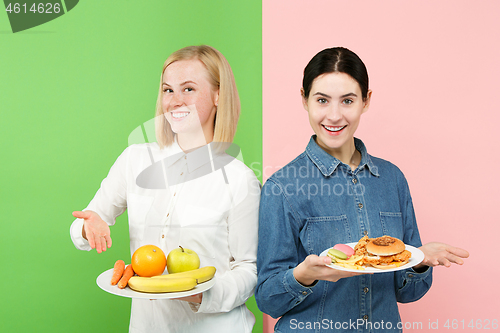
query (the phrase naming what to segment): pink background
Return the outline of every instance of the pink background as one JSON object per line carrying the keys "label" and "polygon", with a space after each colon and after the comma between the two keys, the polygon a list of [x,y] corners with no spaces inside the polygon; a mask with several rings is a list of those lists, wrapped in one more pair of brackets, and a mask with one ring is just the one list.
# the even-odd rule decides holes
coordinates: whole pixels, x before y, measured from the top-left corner
{"label": "pink background", "polygon": [[[440,267],[435,269],[433,286],[423,299],[411,304],[399,305],[403,322],[422,322],[422,330],[405,329],[405,332],[429,331],[429,324],[438,321],[439,331],[444,331],[446,320],[456,320],[459,331],[469,331],[468,325],[472,319],[476,330],[478,321],[485,325],[487,321],[500,320],[498,301],[500,299],[498,253],[500,190],[498,144],[500,140],[500,114],[497,91],[500,86],[500,49],[497,35],[500,30],[500,2],[496,0],[467,1],[463,0],[387,1],[323,1],[263,0],[263,166],[265,179],[304,150],[312,133],[299,93],[303,69],[312,56],[326,47],[344,46],[356,52],[366,64],[370,77],[370,87],[373,91],[371,108],[363,117],[356,135],[364,141],[370,154],[389,160],[401,168],[409,181],[423,242],[442,241],[465,248],[471,253],[464,266]],[[275,320],[265,315],[264,332],[272,332]]]}

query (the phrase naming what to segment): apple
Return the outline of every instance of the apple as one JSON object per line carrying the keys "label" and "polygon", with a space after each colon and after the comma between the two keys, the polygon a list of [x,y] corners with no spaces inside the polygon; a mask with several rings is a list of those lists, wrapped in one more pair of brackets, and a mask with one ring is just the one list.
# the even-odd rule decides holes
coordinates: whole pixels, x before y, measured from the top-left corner
{"label": "apple", "polygon": [[179,246],[179,248],[171,251],[170,252],[167,257],[167,263],[166,263],[168,274],[183,272],[198,269],[200,266],[200,261],[199,257],[195,251]]}

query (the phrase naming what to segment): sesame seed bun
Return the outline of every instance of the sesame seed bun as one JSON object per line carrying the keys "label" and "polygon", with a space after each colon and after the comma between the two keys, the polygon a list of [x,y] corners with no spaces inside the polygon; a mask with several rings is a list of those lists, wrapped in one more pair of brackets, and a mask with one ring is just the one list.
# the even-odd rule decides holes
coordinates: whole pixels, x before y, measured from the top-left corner
{"label": "sesame seed bun", "polygon": [[385,235],[381,237],[372,239],[366,246],[366,249],[369,254],[376,256],[389,256],[397,254],[405,250],[405,244],[400,240],[396,238]]}

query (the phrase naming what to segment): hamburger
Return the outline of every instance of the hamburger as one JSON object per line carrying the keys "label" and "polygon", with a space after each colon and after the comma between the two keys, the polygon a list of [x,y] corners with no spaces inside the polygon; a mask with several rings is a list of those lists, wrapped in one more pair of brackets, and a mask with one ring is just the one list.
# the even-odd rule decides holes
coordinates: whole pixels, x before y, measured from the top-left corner
{"label": "hamburger", "polygon": [[387,269],[399,267],[407,263],[411,257],[411,252],[405,249],[405,245],[400,239],[385,235],[384,236],[370,239],[366,243],[365,247],[366,253],[363,262],[379,269]]}

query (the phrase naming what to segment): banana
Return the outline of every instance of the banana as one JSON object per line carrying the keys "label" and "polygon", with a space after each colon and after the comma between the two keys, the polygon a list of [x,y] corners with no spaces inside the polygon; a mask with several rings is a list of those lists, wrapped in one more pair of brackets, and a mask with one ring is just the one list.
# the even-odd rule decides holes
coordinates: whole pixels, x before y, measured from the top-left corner
{"label": "banana", "polygon": [[208,281],[214,277],[216,270],[216,268],[212,266],[206,266],[201,268],[194,270],[178,273],[169,274],[154,276],[151,278],[156,279],[165,279],[184,278],[188,278],[188,277],[196,279],[198,283],[202,283]]}
{"label": "banana", "polygon": [[128,286],[132,289],[136,291],[144,292],[149,293],[155,293],[176,292],[185,291],[193,289],[197,284],[196,279],[187,277],[182,278],[170,279],[153,279],[150,277],[146,277],[132,276],[128,282]]}

